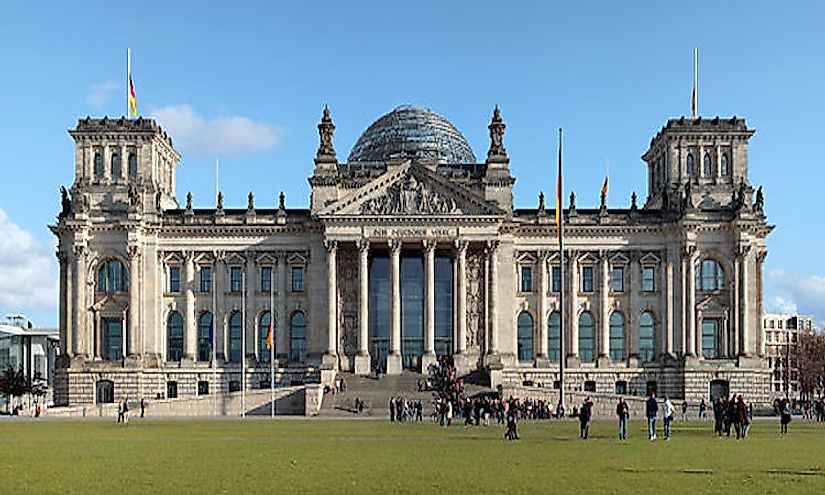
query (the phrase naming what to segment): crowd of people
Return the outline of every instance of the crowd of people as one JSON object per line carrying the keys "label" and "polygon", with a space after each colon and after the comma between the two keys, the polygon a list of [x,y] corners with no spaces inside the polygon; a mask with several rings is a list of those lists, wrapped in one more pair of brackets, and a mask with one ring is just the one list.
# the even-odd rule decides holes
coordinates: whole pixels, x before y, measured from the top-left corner
{"label": "crowd of people", "polygon": [[752,406],[745,403],[743,395],[738,395],[738,397],[734,394],[729,399],[726,397],[719,397],[715,403],[713,408],[714,418],[714,432],[719,436],[731,437],[731,428],[733,427],[737,439],[748,437],[751,422],[753,418],[753,413]]}
{"label": "crowd of people", "polygon": [[388,405],[391,422],[423,421],[423,405],[421,400],[414,401],[400,396],[397,397],[393,396],[390,400]]}

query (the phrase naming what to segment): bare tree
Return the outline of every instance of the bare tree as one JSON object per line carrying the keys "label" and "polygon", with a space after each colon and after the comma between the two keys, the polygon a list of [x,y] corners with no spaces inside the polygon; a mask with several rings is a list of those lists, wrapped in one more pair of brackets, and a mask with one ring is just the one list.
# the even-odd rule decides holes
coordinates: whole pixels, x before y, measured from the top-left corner
{"label": "bare tree", "polygon": [[802,394],[809,399],[811,399],[817,396],[821,397],[825,391],[825,335],[812,332],[802,332],[799,337],[798,365],[799,369],[799,380]]}

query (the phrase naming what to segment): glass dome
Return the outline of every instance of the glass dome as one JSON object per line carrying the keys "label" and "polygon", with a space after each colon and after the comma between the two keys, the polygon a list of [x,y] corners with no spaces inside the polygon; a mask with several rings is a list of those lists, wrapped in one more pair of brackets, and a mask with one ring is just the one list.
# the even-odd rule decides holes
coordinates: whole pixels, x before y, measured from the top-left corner
{"label": "glass dome", "polygon": [[476,163],[475,156],[465,138],[449,121],[427,109],[404,105],[397,108],[375,121],[359,138],[348,157],[349,163],[368,162],[383,162],[393,159],[415,159],[445,164],[463,164]]}

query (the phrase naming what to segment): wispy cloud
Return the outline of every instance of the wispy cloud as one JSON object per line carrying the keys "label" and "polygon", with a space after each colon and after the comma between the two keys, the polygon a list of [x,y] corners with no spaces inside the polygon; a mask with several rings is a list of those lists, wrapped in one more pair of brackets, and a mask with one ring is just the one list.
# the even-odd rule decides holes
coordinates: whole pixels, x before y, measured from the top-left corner
{"label": "wispy cloud", "polygon": [[11,221],[6,212],[0,209],[0,308],[15,312],[19,311],[26,312],[32,309],[57,307],[57,285],[56,260],[52,253],[52,249],[38,241],[32,234]]}
{"label": "wispy cloud", "polygon": [[115,81],[107,80],[93,84],[88,95],[87,94],[86,102],[95,108],[101,108],[107,104],[113,95],[120,86]]}
{"label": "wispy cloud", "polygon": [[205,118],[198,114],[192,106],[184,104],[158,108],[151,111],[150,116],[156,120],[172,138],[179,149],[195,155],[210,154],[234,154],[271,148],[280,145],[279,131],[274,125],[258,121],[242,116],[225,116],[213,118]]}
{"label": "wispy cloud", "polygon": [[787,312],[796,309],[799,313],[814,315],[820,322],[825,321],[825,276],[792,274],[782,269],[773,269],[768,274],[767,279],[771,292],[778,294],[771,298],[767,305],[769,310],[776,311],[783,309]]}

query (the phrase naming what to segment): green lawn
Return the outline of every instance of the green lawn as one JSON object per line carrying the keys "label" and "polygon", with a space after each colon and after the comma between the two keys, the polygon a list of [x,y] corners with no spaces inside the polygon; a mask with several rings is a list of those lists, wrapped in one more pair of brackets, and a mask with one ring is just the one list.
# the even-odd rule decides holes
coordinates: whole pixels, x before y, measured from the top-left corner
{"label": "green lawn", "polygon": [[631,422],[629,442],[616,441],[613,422],[596,422],[589,442],[579,441],[575,422],[521,422],[521,441],[504,442],[502,427],[452,427],[444,430],[430,423],[398,425],[382,421],[281,420],[215,420],[134,421],[126,429],[110,421],[0,421],[0,493],[328,493],[551,493],[562,487],[565,493],[673,494],[678,493],[825,493],[825,427],[797,420],[791,423],[791,434],[781,439],[776,421],[757,421],[747,441],[714,438],[711,423],[676,423],[673,440],[648,442],[642,421]]}

